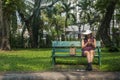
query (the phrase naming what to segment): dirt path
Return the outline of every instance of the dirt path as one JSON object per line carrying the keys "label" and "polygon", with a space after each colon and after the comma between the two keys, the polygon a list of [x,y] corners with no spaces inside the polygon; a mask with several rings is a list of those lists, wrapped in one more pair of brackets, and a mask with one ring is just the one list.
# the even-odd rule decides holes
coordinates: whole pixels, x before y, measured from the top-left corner
{"label": "dirt path", "polygon": [[85,71],[79,71],[73,72],[69,71],[71,72],[67,71],[69,72],[32,72],[26,73],[28,72],[22,73],[4,73],[0,74],[0,80],[120,80],[120,72],[103,72],[93,71],[89,72]]}

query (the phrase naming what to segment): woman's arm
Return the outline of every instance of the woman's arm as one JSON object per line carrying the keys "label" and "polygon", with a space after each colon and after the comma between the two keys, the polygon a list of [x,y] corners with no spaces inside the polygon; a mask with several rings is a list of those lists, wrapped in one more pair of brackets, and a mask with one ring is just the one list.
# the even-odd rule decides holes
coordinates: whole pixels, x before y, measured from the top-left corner
{"label": "woman's arm", "polygon": [[96,40],[95,38],[93,44],[92,42],[93,47],[96,47]]}
{"label": "woman's arm", "polygon": [[85,44],[83,39],[82,41],[82,48],[86,47],[88,43],[89,42],[86,43]]}

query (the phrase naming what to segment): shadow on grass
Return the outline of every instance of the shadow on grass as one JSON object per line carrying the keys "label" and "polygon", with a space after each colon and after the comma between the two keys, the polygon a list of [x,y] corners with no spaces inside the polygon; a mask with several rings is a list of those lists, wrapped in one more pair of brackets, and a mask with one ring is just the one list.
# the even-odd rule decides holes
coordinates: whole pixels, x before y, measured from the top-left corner
{"label": "shadow on grass", "polygon": [[[83,57],[79,58],[58,58],[56,59],[56,63],[53,70],[58,71],[80,71],[78,70],[82,71],[86,71],[85,70],[87,66],[87,61],[86,57]],[[99,71],[100,69],[98,68],[100,68],[98,64],[98,60],[99,59],[95,58],[93,63],[93,67],[94,71]]]}
{"label": "shadow on grass", "polygon": [[[102,65],[100,66],[99,67],[97,58],[94,58],[93,67],[96,69],[94,70],[101,71],[120,71],[120,66],[119,68],[120,64],[120,52],[108,52],[107,49],[102,49],[101,56],[101,61]],[[57,59],[57,64],[55,68],[57,70],[58,69],[62,69],[60,70],[64,69],[68,70],[73,69],[85,69],[87,62],[86,58],[59,58],[61,59]]]}

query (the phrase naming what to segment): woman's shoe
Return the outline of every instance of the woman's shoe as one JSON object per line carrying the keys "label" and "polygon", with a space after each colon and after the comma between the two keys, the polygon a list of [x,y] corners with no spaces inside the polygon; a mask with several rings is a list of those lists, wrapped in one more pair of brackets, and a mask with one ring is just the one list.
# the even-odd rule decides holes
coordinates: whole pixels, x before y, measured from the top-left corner
{"label": "woman's shoe", "polygon": [[86,70],[88,71],[92,71],[92,64],[90,63],[88,63]]}
{"label": "woman's shoe", "polygon": [[92,63],[89,64],[90,68],[89,66],[89,71],[90,71],[94,70],[92,68]]}

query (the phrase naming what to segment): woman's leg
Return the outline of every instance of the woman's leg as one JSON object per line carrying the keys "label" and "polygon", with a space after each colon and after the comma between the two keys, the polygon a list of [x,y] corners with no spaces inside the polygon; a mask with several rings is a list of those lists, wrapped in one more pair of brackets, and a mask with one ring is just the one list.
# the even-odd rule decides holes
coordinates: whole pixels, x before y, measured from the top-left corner
{"label": "woman's leg", "polygon": [[95,52],[96,51],[92,50],[90,52],[90,61],[92,64],[94,56]]}
{"label": "woman's leg", "polygon": [[91,50],[90,53],[90,60],[89,67],[89,71],[93,70],[92,69],[92,64],[94,56],[94,52],[95,54],[94,50]]}
{"label": "woman's leg", "polygon": [[87,62],[90,63],[91,61],[91,56],[89,51],[84,51],[84,54],[87,58]]}
{"label": "woman's leg", "polygon": [[89,51],[85,51],[84,54],[87,58],[87,62],[88,62],[86,69],[86,70],[91,71],[92,70],[91,63],[91,56]]}

